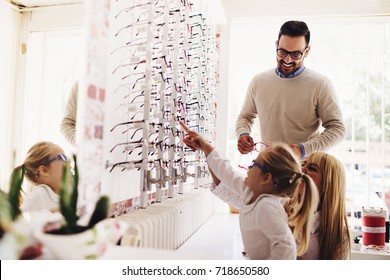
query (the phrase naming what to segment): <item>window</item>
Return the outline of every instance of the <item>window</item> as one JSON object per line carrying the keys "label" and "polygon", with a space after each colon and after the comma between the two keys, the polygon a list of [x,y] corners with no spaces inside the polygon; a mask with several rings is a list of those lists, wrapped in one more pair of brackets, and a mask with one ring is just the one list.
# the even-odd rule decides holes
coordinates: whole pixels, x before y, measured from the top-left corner
{"label": "window", "polygon": [[[384,156],[390,154],[390,78],[388,74],[390,70],[390,17],[360,17],[340,18],[329,18],[303,19],[308,25],[311,31],[311,51],[304,64],[329,77],[335,85],[347,128],[347,138],[329,152],[343,162],[347,172],[347,183],[348,211],[351,216],[353,228],[358,230],[361,226],[359,218],[362,206],[377,206],[384,207],[384,193],[390,190],[390,157]],[[235,121],[243,103],[249,81],[254,75],[267,69],[276,67],[275,43],[279,29],[285,19],[269,19],[237,20],[232,22],[230,38],[229,107],[229,141],[228,145],[229,157],[238,163],[241,159],[236,147]],[[253,133],[255,140],[260,140],[259,125],[255,124]]]}
{"label": "window", "polygon": [[22,163],[29,148],[38,141],[51,141],[59,145],[67,151],[71,150],[70,146],[61,136],[59,128],[60,123],[71,86],[80,76],[82,70],[83,42],[82,32],[84,11],[82,4],[77,4],[29,9],[25,11],[14,8],[11,4],[1,5],[0,14],[0,23],[10,28],[0,29],[0,34],[5,43],[0,46],[0,56],[5,63],[1,64],[0,69],[1,76],[0,85],[2,99],[0,124],[3,135],[0,141],[0,148],[2,156],[0,160],[0,188],[7,190],[9,177],[13,168]]}
{"label": "window", "polygon": [[25,156],[28,149],[34,144],[39,141],[50,141],[59,145],[66,150],[70,149],[69,145],[65,140],[60,133],[60,125],[63,115],[64,110],[72,85],[80,76],[81,70],[82,42],[81,29],[77,30],[43,31],[30,33],[29,43],[27,53],[27,65],[24,100],[25,112],[29,112],[23,117],[23,137],[24,141],[21,156]]}

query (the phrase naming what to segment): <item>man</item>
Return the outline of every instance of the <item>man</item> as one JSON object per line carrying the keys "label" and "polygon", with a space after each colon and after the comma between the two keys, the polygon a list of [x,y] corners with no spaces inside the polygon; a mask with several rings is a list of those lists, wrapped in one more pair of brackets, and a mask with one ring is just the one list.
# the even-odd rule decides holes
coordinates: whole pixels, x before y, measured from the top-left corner
{"label": "man", "polygon": [[250,83],[243,106],[236,123],[236,131],[238,138],[238,149],[243,155],[253,150],[254,142],[250,134],[254,119],[257,114],[260,124],[262,141],[270,145],[276,142],[283,142],[289,144],[297,155],[303,158],[314,152],[327,149],[339,142],[344,138],[346,131],[333,85],[329,79],[318,73],[304,67],[304,60],[310,52],[310,32],[305,22],[298,21],[288,21],[282,25],[276,42],[277,68],[269,70],[255,76]]}
{"label": "man", "polygon": [[65,112],[62,120],[60,126],[60,130],[62,134],[65,138],[70,144],[75,145],[76,143],[76,126],[77,106],[78,86],[78,82],[75,82],[72,87],[70,95],[66,105]]}

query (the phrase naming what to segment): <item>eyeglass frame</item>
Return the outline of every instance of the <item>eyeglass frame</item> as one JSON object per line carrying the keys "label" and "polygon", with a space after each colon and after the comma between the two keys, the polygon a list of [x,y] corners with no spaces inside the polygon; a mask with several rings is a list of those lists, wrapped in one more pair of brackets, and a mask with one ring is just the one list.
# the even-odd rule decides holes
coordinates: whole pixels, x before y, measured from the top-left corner
{"label": "eyeglass frame", "polygon": [[266,144],[265,142],[259,141],[260,142],[255,142],[253,145],[253,150],[259,152],[263,151],[262,150],[261,148],[259,149],[256,147],[260,145],[260,146],[264,146],[266,150],[267,149],[270,148],[270,145]]}
{"label": "eyeglass frame", "polygon": [[385,210],[381,207],[376,207],[366,206],[362,206],[362,210],[363,212],[368,213],[372,211],[378,214],[382,213]]}
{"label": "eyeglass frame", "polygon": [[59,160],[63,162],[67,162],[69,161],[69,157],[68,157],[64,154],[60,154],[48,160],[41,165],[47,166],[51,164],[53,162],[58,159]]}
{"label": "eyeglass frame", "polygon": [[[300,51],[294,51],[290,52],[282,48],[277,48],[276,50],[277,56],[281,58],[286,58],[289,54],[292,60],[298,60],[302,59],[303,56],[306,51],[307,51],[308,47],[307,45],[304,50],[302,52]],[[286,53],[286,54],[282,56],[277,52],[282,51]],[[294,54],[300,55],[299,58],[295,58],[292,56],[296,56]]]}
{"label": "eyeglass frame", "polygon": [[259,168],[265,173],[269,173],[269,171],[266,167],[262,165],[257,162],[255,161],[257,160],[252,160],[251,164],[248,166],[248,170],[254,167],[255,166]]}

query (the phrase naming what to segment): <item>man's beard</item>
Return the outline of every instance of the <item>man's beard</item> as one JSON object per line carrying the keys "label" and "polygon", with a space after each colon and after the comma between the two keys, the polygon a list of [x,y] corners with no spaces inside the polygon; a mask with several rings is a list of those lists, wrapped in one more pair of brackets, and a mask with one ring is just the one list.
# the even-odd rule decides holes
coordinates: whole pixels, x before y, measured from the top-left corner
{"label": "man's beard", "polygon": [[[287,76],[293,73],[297,70],[297,63],[295,62],[286,63],[282,58],[279,62],[278,60],[278,67],[280,72],[286,76]],[[289,72],[284,71],[284,66],[286,65],[290,65],[293,67],[289,67],[287,71]]]}

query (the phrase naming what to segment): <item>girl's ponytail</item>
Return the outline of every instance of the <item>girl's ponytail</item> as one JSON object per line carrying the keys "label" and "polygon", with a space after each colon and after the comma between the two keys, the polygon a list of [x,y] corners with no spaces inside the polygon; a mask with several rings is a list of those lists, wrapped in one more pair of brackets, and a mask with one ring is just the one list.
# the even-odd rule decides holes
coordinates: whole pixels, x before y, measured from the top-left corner
{"label": "girl's ponytail", "polygon": [[293,212],[289,218],[289,224],[293,231],[294,236],[296,240],[299,240],[299,244],[297,250],[297,255],[300,256],[304,254],[307,250],[309,246],[310,235],[310,231],[313,224],[313,216],[317,209],[319,200],[318,190],[313,181],[308,175],[303,173],[299,174],[303,181],[303,187],[297,187],[292,200],[295,202],[293,208]]}

